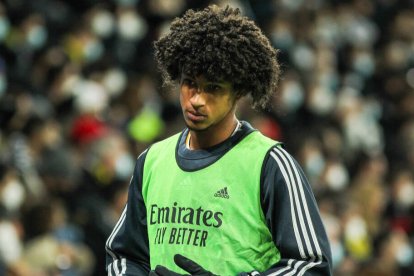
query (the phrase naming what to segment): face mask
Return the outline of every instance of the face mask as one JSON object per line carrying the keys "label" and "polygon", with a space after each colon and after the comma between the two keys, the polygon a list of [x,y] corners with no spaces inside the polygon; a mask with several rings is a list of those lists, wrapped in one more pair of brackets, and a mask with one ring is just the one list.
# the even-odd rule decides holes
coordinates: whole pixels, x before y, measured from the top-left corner
{"label": "face mask", "polygon": [[[151,0],[153,1],[149,1],[149,7],[151,10],[151,12],[161,15],[164,17],[173,17],[177,16],[181,12],[182,12],[185,6],[185,2],[182,0],[173,0],[175,1],[167,0]],[[227,4],[230,6],[235,7],[241,8],[239,4],[237,0],[235,3],[222,3],[224,6]],[[228,2],[235,2],[233,1],[225,1]]]}
{"label": "face mask", "polygon": [[91,24],[92,30],[97,36],[105,38],[109,37],[113,32],[114,28],[114,19],[111,13],[107,11],[101,11],[94,16]]}
{"label": "face mask", "polygon": [[7,81],[5,76],[2,71],[1,73],[0,71],[0,99],[1,99],[5,92],[7,87]]}
{"label": "face mask", "polygon": [[378,30],[374,23],[370,21],[365,18],[358,18],[358,19],[353,16],[346,24],[349,26],[347,26],[348,32],[347,37],[349,42],[354,45],[358,47],[358,46],[365,47],[370,47],[374,43],[377,38],[378,34]]}
{"label": "face mask", "polygon": [[18,210],[23,202],[25,198],[25,191],[21,183],[16,180],[12,180],[7,183],[2,192],[0,200],[6,208],[8,210],[12,212]]}
{"label": "face mask", "polygon": [[140,16],[133,12],[126,12],[119,18],[118,27],[120,34],[124,39],[131,40],[138,40],[144,37],[147,32],[148,27],[144,19],[140,17]]}
{"label": "face mask", "polygon": [[92,62],[98,60],[102,55],[104,51],[104,48],[101,42],[96,40],[91,40],[84,46],[83,51],[84,57],[87,62]]}
{"label": "face mask", "polygon": [[281,4],[287,9],[291,11],[295,11],[299,9],[303,4],[303,1],[305,0],[281,0]]}
{"label": "face mask", "polygon": [[7,36],[9,32],[10,26],[10,24],[7,18],[4,17],[0,17],[0,41],[3,41]]}
{"label": "face mask", "polygon": [[80,81],[76,86],[74,90],[75,90],[75,106],[79,112],[83,113],[96,112],[102,112],[108,105],[108,101],[109,101],[107,93],[105,89],[102,85],[90,80]]}
{"label": "face mask", "polygon": [[29,31],[26,38],[28,43],[32,48],[37,49],[41,48],[45,43],[47,39],[47,31],[45,27],[40,25],[35,25],[37,26],[33,26]]}
{"label": "face mask", "polygon": [[116,176],[122,179],[126,179],[129,178],[133,171],[134,167],[134,160],[131,155],[127,153],[123,153],[116,159],[115,164],[115,172]]}
{"label": "face mask", "polygon": [[132,6],[138,3],[140,1],[138,0],[117,0],[115,1],[119,4],[117,5],[124,6]]}
{"label": "face mask", "polygon": [[306,161],[305,162],[305,166],[306,170],[310,175],[314,177],[318,177],[321,173],[325,165],[325,161],[321,154],[317,151],[310,153],[307,157]]}
{"label": "face mask", "polygon": [[301,85],[295,81],[291,81],[287,83],[286,83],[283,89],[282,94],[282,100],[283,104],[289,112],[290,111],[295,111],[302,105],[304,100],[303,89]]}
{"label": "face mask", "polygon": [[345,256],[345,251],[341,242],[335,241],[331,241],[332,260],[333,266],[334,268],[341,264],[341,263]]}
{"label": "face mask", "polygon": [[405,244],[400,245],[398,249],[397,251],[396,249],[396,254],[395,258],[399,265],[404,266],[405,266],[409,265],[412,261],[414,256],[412,247],[408,244],[404,243]]}
{"label": "face mask", "polygon": [[371,55],[364,53],[360,53],[354,58],[353,62],[353,66],[354,70],[365,77],[369,77],[374,73],[375,67],[375,63]]}
{"label": "face mask", "polygon": [[315,113],[321,115],[326,115],[328,114],[334,109],[335,105],[335,96],[330,90],[323,86],[319,86],[315,88],[311,95],[309,102],[309,108]]}
{"label": "face mask", "polygon": [[331,90],[336,91],[339,85],[339,79],[336,73],[332,72],[327,72],[323,73],[320,73],[318,77],[318,80],[321,85],[326,88]]}
{"label": "face mask", "polygon": [[340,42],[339,36],[340,32],[336,23],[331,17],[323,17],[319,19],[319,23],[316,27],[316,31],[317,39],[322,41],[327,44],[333,46],[337,45],[341,45],[341,40]]}
{"label": "face mask", "polygon": [[[411,88],[414,88],[414,68],[410,68],[406,74],[406,80],[408,84],[409,84]],[[414,44],[413,46],[413,53],[414,51]],[[413,54],[413,58],[414,60],[414,56]]]}
{"label": "face mask", "polygon": [[410,182],[406,182],[399,188],[397,196],[398,203],[402,205],[403,206],[409,207],[413,205],[414,203],[414,184]]}
{"label": "face mask", "polygon": [[272,41],[276,47],[280,49],[287,50],[293,45],[294,40],[291,34],[290,30],[286,29],[281,29],[283,30],[275,30],[270,36]]}
{"label": "face mask", "polygon": [[103,80],[103,85],[104,85],[111,96],[116,96],[120,94],[125,88],[127,83],[127,78],[125,74],[122,70],[116,68],[109,70],[105,75],[105,76]]}
{"label": "face mask", "polygon": [[4,261],[7,265],[15,262],[19,260],[21,256],[22,252],[22,243],[19,237],[15,227],[10,222],[4,221],[0,223],[0,260]]}
{"label": "face mask", "polygon": [[345,233],[344,233],[346,238],[353,239],[357,240],[366,238],[367,234],[367,227],[365,221],[358,215],[354,215],[353,217],[349,219],[349,220],[345,226]]}
{"label": "face mask", "polygon": [[331,189],[337,191],[343,190],[347,184],[349,180],[348,172],[342,164],[332,164],[334,165],[330,165],[327,171],[326,176],[326,181]]}
{"label": "face mask", "polygon": [[293,51],[292,55],[294,64],[299,68],[303,70],[313,70],[313,69],[315,65],[315,60],[316,60],[314,51],[309,47],[308,46],[303,44],[300,44],[295,47],[293,47]]}

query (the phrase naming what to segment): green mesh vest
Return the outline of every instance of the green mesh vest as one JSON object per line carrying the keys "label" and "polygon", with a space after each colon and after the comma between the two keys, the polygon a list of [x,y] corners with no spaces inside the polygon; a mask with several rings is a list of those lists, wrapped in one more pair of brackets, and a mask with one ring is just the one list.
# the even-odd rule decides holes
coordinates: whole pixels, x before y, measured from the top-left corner
{"label": "green mesh vest", "polygon": [[264,271],[280,259],[280,254],[273,242],[262,212],[260,201],[260,178],[263,161],[268,149],[278,143],[255,131],[248,135],[217,161],[209,166],[200,170],[189,172],[184,171],[178,167],[175,157],[175,151],[179,138],[178,134],[153,145],[147,153],[144,168],[142,193],[146,205],[151,268],[154,269],[157,264],[163,265],[179,273],[185,273],[173,262],[173,255],[179,253],[192,259],[211,272],[221,275],[232,275],[253,270]]}

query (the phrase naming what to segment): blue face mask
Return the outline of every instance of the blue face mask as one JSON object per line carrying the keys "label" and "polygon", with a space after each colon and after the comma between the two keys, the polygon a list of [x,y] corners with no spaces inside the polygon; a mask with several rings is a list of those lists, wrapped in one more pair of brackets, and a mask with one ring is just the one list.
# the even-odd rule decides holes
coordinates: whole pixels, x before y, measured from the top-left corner
{"label": "blue face mask", "polygon": [[104,52],[104,47],[100,41],[98,40],[94,40],[96,41],[91,41],[87,43],[84,47],[83,51],[84,59],[88,62],[92,62],[97,60],[101,57]]}
{"label": "blue face mask", "polygon": [[364,76],[365,77],[369,77],[374,73],[375,69],[375,63],[373,57],[367,54],[359,54],[353,61],[353,67],[356,72]]}
{"label": "blue face mask", "polygon": [[0,71],[0,99],[1,99],[5,92],[7,87],[7,82],[5,74],[2,74],[4,73]]}
{"label": "blue face mask", "polygon": [[0,18],[0,42],[4,40],[7,36],[9,32],[10,28],[10,24],[8,19],[2,16]]}
{"label": "blue face mask", "polygon": [[27,40],[27,42],[32,48],[37,49],[43,47],[46,42],[47,38],[47,31],[45,27],[40,25],[39,25],[32,27],[29,31],[26,38]]}
{"label": "blue face mask", "polygon": [[126,153],[125,153],[117,157],[117,158],[115,162],[115,172],[117,176],[118,177],[122,179],[126,179],[130,176],[133,171],[134,167],[134,159],[130,154]]}
{"label": "blue face mask", "polygon": [[138,3],[140,1],[138,0],[116,0],[117,4],[123,6],[132,6]]}
{"label": "blue face mask", "polygon": [[283,103],[288,112],[292,112],[296,111],[303,104],[304,100],[304,93],[303,88],[298,82],[294,81],[287,83],[284,88],[282,96]]}
{"label": "blue face mask", "polygon": [[315,152],[308,157],[305,162],[305,168],[308,174],[313,177],[319,177],[323,170],[325,166],[325,161],[323,157],[319,152]]}
{"label": "blue face mask", "polygon": [[0,58],[0,99],[1,99],[6,91],[7,87],[7,81],[6,70],[7,68],[4,60]]}
{"label": "blue face mask", "polygon": [[276,47],[284,50],[288,50],[293,44],[294,42],[294,38],[289,30],[283,30],[279,31],[274,31],[270,36],[272,41],[275,45]]}

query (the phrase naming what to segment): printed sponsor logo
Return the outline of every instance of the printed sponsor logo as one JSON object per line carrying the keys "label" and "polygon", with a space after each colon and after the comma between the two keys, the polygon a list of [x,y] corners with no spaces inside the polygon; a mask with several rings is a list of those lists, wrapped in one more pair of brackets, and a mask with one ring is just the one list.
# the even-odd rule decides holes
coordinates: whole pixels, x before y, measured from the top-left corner
{"label": "printed sponsor logo", "polygon": [[214,197],[219,197],[229,199],[229,195],[227,189],[227,187],[223,187],[225,188],[221,189],[214,194]]}
{"label": "printed sponsor logo", "polygon": [[[175,201],[172,206],[160,206],[156,204],[152,204],[149,211],[149,227],[155,227],[155,236],[153,242],[155,244],[178,244],[204,247],[207,245],[208,235],[211,228],[220,228],[223,222],[223,213],[221,212],[201,208],[203,207],[196,208],[180,206]],[[171,228],[168,224],[174,224]],[[208,228],[200,229],[200,226]]]}

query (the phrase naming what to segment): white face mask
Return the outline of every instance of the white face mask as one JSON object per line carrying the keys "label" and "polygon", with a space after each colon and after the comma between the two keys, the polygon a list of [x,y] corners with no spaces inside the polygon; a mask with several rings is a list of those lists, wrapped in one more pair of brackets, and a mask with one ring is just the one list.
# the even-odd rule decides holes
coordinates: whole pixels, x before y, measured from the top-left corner
{"label": "white face mask", "polygon": [[125,39],[134,41],[139,40],[145,36],[147,32],[148,28],[148,27],[144,19],[136,13],[131,11],[130,12],[126,12],[120,16],[120,17],[118,21],[118,29],[121,36]]}
{"label": "white face mask", "polygon": [[303,103],[304,99],[304,94],[303,87],[296,81],[290,81],[286,83],[285,83],[284,87],[283,87],[281,99],[283,103],[284,106],[288,112],[293,112],[297,110]]}
{"label": "white face mask", "polygon": [[411,182],[405,182],[399,189],[397,195],[397,197],[398,203],[402,205],[403,206],[409,207],[413,205],[414,205],[414,184]]}
{"label": "white face mask", "polygon": [[325,179],[330,188],[335,191],[339,191],[342,190],[347,186],[349,179],[348,171],[346,169],[341,163],[337,163],[329,166],[326,173],[326,179]]}
{"label": "white face mask", "polygon": [[397,251],[396,249],[396,257],[395,255],[396,260],[401,266],[405,266],[409,265],[412,261],[414,256],[413,249],[409,244],[405,243],[401,245],[400,245],[398,249]]}
{"label": "white face mask", "polygon": [[22,243],[19,237],[15,227],[11,223],[7,221],[2,221],[4,222],[0,222],[0,260],[4,261],[7,265],[15,262],[19,260],[21,256],[22,252]]}
{"label": "white face mask", "polygon": [[10,180],[6,185],[2,191],[1,195],[0,196],[0,200],[7,210],[12,212],[18,210],[23,202],[25,198],[25,191],[22,185],[19,181],[15,180]]}
{"label": "white face mask", "polygon": [[309,46],[302,43],[298,43],[298,44],[292,47],[292,60],[295,65],[301,70],[307,71],[314,70],[315,64],[317,59],[316,56],[315,51],[309,47]]}
{"label": "white face mask", "polygon": [[336,97],[334,93],[328,88],[324,86],[320,85],[319,86],[314,88],[312,92],[309,100],[308,103],[309,108],[315,113],[321,115],[326,115],[332,112],[332,111],[335,107],[336,101]]}
{"label": "white face mask", "polygon": [[344,234],[347,239],[360,240],[365,239],[367,236],[367,226],[364,220],[361,216],[357,215],[355,215],[345,224]]}
{"label": "white face mask", "polygon": [[0,19],[0,41],[3,41],[7,36],[9,32],[10,28],[10,24],[8,19],[3,16],[1,16]]}
{"label": "white face mask", "polygon": [[127,78],[126,74],[120,69],[114,68],[107,71],[103,80],[103,84],[107,90],[110,94],[110,96],[118,96],[125,88],[127,84]]}
{"label": "white face mask", "polygon": [[106,38],[110,36],[113,33],[114,29],[114,25],[115,25],[113,16],[110,12],[106,11],[101,11],[94,15],[94,16],[92,20],[91,25],[92,30],[97,36]]}
{"label": "white face mask", "polygon": [[94,112],[101,112],[107,108],[109,99],[108,94],[105,89],[102,85],[94,81],[88,80],[84,80],[79,82],[74,89],[75,99],[75,106],[77,110],[83,113]]}

